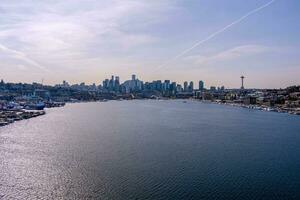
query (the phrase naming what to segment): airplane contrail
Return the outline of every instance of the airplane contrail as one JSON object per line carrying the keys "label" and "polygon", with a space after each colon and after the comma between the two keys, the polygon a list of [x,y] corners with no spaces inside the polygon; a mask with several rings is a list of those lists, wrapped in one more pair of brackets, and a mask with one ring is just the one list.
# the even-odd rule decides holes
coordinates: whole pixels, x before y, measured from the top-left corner
{"label": "airplane contrail", "polygon": [[164,67],[168,64],[176,60],[192,50],[197,47],[201,45],[225,31],[235,25],[241,22],[250,16],[254,14],[267,7],[276,1],[277,0],[272,0],[267,3],[249,12],[238,19],[229,24],[217,31],[213,33],[206,38],[202,40],[195,43],[194,45],[187,49],[183,51],[179,54],[173,58],[164,63],[156,68],[156,70],[158,70]]}
{"label": "airplane contrail", "polygon": [[42,66],[34,60],[28,57],[25,53],[12,49],[11,49],[7,47],[2,44],[0,44],[0,51],[2,51],[10,54],[14,56],[15,59],[21,60],[27,63],[40,69],[44,71],[49,71],[43,66]]}

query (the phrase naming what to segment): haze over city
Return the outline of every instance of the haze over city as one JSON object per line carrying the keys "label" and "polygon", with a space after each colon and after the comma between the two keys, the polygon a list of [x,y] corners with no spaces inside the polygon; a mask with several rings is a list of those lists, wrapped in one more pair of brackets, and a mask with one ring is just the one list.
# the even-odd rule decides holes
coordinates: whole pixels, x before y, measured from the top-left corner
{"label": "haze over city", "polygon": [[[39,82],[43,79],[45,84],[55,84],[66,80],[71,83],[85,82],[99,84],[103,80],[113,74],[121,76],[121,81],[129,79],[131,74],[136,74],[144,80],[170,79],[183,83],[186,79],[195,81],[204,80],[207,85],[224,85],[230,88],[240,88],[240,75],[246,75],[246,86],[250,88],[282,88],[292,85],[299,84],[300,64],[299,41],[300,30],[298,21],[300,17],[300,2],[295,0],[254,0],[250,1],[232,0],[228,1],[208,0],[193,0],[185,1],[175,0],[153,1],[141,0],[137,1],[131,0],[114,1],[100,0],[33,1],[1,0],[0,7],[0,62],[1,73],[0,77],[6,81],[17,82]],[[180,55],[202,40],[206,41],[187,52]],[[246,15],[253,10],[250,16]]]}

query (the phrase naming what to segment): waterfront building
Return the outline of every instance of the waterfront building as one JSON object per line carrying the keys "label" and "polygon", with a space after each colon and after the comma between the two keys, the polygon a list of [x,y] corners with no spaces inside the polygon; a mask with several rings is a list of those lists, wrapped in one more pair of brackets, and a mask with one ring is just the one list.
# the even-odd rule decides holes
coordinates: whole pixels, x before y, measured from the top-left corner
{"label": "waterfront building", "polygon": [[47,101],[50,97],[50,92],[48,90],[40,89],[36,89],[33,94],[33,97],[38,97],[43,99],[47,99]]}
{"label": "waterfront building", "polygon": [[255,105],[257,101],[257,98],[253,96],[248,96],[243,99],[243,103],[247,105]]}

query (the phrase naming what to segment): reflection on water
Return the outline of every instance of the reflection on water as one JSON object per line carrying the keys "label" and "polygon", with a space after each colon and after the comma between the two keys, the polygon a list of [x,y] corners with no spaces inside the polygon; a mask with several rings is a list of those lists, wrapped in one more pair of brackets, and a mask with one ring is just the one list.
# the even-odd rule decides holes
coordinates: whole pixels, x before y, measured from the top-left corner
{"label": "reflection on water", "polygon": [[98,103],[85,103],[68,105],[64,108],[47,110],[47,115],[29,120],[22,121],[0,128],[0,199],[149,199],[300,199],[300,117],[285,114],[271,113],[189,101],[185,104],[181,101],[146,101],[114,101]]}

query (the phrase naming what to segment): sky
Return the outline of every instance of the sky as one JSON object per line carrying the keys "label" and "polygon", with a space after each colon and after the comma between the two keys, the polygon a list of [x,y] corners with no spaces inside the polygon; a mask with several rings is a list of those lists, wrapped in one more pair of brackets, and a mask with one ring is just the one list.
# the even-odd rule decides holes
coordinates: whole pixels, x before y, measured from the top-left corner
{"label": "sky", "polygon": [[112,75],[119,75],[122,82],[130,78],[131,74],[136,74],[139,79],[145,81],[170,79],[179,83],[192,80],[196,83],[200,80],[204,81],[206,87],[223,85],[228,88],[240,88],[240,76],[245,75],[245,87],[252,88],[282,88],[292,85],[300,85],[300,0],[152,0],[42,0],[0,0],[0,79],[9,82],[43,82],[50,85],[60,83],[65,80],[71,83],[78,83],[83,82],[100,84],[104,78],[108,78]]}

